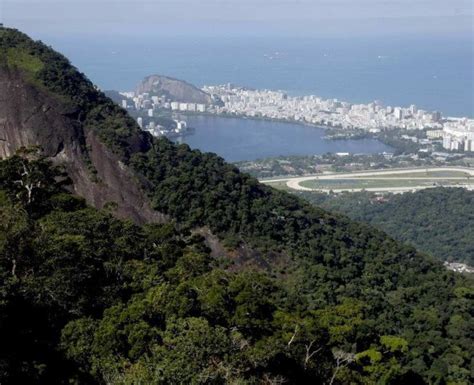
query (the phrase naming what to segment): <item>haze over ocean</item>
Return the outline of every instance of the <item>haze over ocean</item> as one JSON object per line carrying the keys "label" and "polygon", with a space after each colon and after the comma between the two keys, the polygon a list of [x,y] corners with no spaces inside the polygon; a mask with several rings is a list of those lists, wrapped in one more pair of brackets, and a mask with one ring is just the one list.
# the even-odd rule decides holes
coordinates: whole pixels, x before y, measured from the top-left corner
{"label": "haze over ocean", "polygon": [[446,116],[474,116],[474,52],[473,7],[471,0],[394,0],[390,1],[368,0],[206,0],[0,0],[0,21],[24,31],[46,42],[66,55],[101,88],[125,90],[133,88],[144,76],[155,73],[177,77],[199,85],[230,82],[256,88],[282,89],[292,94],[312,94],[354,102],[368,102],[379,100],[387,105],[415,105],[428,110],[438,110]]}
{"label": "haze over ocean", "polygon": [[145,76],[156,73],[176,77],[198,85],[230,83],[256,88],[283,89],[294,95],[310,94],[354,102],[368,102],[379,100],[386,105],[407,105],[414,104],[423,109],[440,111],[446,116],[474,116],[473,48],[471,39],[410,38],[406,39],[365,37],[357,40],[304,38],[248,38],[170,37],[150,36],[143,38],[129,38],[122,36],[114,38],[109,37],[102,39],[51,37],[47,42],[64,53],[102,89],[131,90]]}

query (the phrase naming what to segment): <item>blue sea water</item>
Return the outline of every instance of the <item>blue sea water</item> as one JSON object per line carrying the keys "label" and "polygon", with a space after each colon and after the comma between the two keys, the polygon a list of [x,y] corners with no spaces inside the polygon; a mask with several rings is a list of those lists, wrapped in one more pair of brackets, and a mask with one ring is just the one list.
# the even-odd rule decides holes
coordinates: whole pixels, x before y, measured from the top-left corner
{"label": "blue sea water", "polygon": [[296,38],[223,38],[187,37],[166,38],[151,36],[139,39],[120,36],[115,38],[68,38],[56,37],[46,42],[65,54],[102,89],[131,90],[145,76],[156,73],[184,79],[197,85],[230,83],[256,88],[281,89],[295,95],[315,94],[324,97],[355,102],[368,102],[378,100],[385,104],[406,106],[413,104],[428,110],[438,110],[446,116],[465,116],[474,117],[474,51],[472,38],[458,39],[450,38],[442,39],[430,37],[398,40],[394,38],[336,39]]}

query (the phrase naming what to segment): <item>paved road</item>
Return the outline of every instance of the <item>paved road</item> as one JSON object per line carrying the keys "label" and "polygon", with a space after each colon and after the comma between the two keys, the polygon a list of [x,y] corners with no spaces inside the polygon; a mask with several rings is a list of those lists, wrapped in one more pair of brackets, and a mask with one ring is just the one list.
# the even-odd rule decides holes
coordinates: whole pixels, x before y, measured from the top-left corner
{"label": "paved road", "polygon": [[[286,178],[261,180],[262,183],[286,182],[287,186],[292,189],[302,191],[316,191],[327,192],[331,191],[336,192],[348,191],[355,192],[361,191],[386,192],[402,192],[413,191],[438,186],[432,186],[422,185],[418,186],[396,187],[365,188],[355,189],[322,189],[305,187],[300,185],[302,182],[314,180],[354,179],[356,178],[362,180],[366,179],[377,180],[418,180],[464,180],[467,178],[457,177],[387,177],[383,178],[378,176],[398,174],[436,172],[450,171],[467,173],[470,176],[474,176],[474,168],[452,167],[439,167],[437,168],[418,168],[396,169],[389,169],[373,171],[366,171],[353,173],[337,174],[323,174],[301,177],[290,177]],[[471,184],[462,186],[470,189],[474,189],[474,180]],[[445,185],[445,187],[461,187],[458,185]]]}

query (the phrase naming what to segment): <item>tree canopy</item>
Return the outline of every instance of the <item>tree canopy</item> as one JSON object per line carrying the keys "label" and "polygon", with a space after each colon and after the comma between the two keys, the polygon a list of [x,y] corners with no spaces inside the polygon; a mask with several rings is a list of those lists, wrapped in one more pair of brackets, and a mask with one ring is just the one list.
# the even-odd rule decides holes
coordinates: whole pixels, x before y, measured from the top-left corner
{"label": "tree canopy", "polygon": [[300,194],[313,203],[326,209],[346,215],[355,220],[368,223],[386,232],[397,240],[413,245],[419,250],[430,254],[444,261],[456,261],[474,265],[474,192],[463,188],[443,188],[427,189],[412,193],[388,195],[381,198],[372,193],[367,192],[333,195],[311,193],[307,194]]}
{"label": "tree canopy", "polygon": [[[408,249],[414,262],[385,267],[397,255],[394,248],[384,259],[375,256],[366,260],[346,256],[340,265],[327,250],[319,259],[306,259],[300,264],[289,264],[283,274],[273,269],[229,268],[232,264],[224,258],[211,258],[203,238],[173,224],[138,226],[87,206],[84,201],[66,192],[60,171],[41,158],[18,155],[0,162],[0,241],[1,313],[0,381],[5,384],[29,384],[103,383],[124,384],[211,383],[260,384],[264,383],[379,384],[434,383],[468,384],[472,379],[469,367],[472,356],[472,303],[474,292],[472,282],[436,267]],[[29,196],[27,186],[17,182],[24,180],[24,168],[33,171],[27,178],[35,187]],[[386,239],[387,246],[398,247],[395,243]]]}

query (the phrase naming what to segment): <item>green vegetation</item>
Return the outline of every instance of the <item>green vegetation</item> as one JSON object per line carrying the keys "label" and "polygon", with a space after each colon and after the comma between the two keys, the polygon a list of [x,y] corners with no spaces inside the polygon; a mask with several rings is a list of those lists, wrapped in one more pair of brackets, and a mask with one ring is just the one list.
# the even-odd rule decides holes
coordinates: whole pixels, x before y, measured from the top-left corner
{"label": "green vegetation", "polygon": [[17,67],[28,72],[35,73],[39,72],[43,69],[43,65],[42,61],[35,56],[25,52],[10,48],[7,52],[7,62],[8,66],[13,67]]}
{"label": "green vegetation", "polygon": [[371,193],[348,193],[336,195],[306,193],[300,194],[318,206],[347,215],[353,219],[365,222],[383,230],[396,239],[413,245],[419,250],[429,253],[445,261],[456,261],[474,265],[474,192],[461,188],[434,188],[411,193],[385,196],[381,199]]}
{"label": "green vegetation", "polygon": [[[471,179],[469,173],[459,171],[451,170],[447,171],[443,170],[437,171],[424,171],[422,170],[418,172],[412,171],[408,171],[405,173],[392,173],[394,174],[386,173],[378,175],[373,175],[369,178],[464,178],[467,180]],[[360,177],[363,178],[368,178],[366,177]]]}
{"label": "green vegetation", "polygon": [[293,191],[287,186],[287,182],[285,181],[281,181],[277,182],[266,182],[265,184],[272,187],[276,189],[282,190]]}
{"label": "green vegetation", "polygon": [[448,186],[457,185],[474,184],[466,178],[465,180],[451,179],[400,179],[396,179],[395,177],[388,179],[383,179],[379,178],[370,179],[366,178],[357,178],[351,179],[347,178],[333,179],[317,179],[300,182],[301,186],[313,189],[348,189],[346,190],[355,189],[382,188],[414,187],[421,186],[431,187],[434,186]]}
{"label": "green vegetation", "polygon": [[[387,237],[384,233],[313,206],[296,197],[261,184],[217,156],[190,150],[186,145],[175,145],[165,139],[155,140],[142,133],[125,112],[100,93],[60,55],[12,30],[0,35],[0,48],[21,47],[41,59],[45,67],[36,75],[46,88],[75,107],[75,116],[86,130],[92,130],[134,170],[156,209],[172,217],[172,224],[137,226],[91,208],[61,188],[68,181],[42,159],[28,152],[0,162],[0,337],[0,383],[5,384],[266,384],[286,382],[292,384],[472,384],[472,319],[473,283],[468,278],[446,271],[439,262]],[[204,240],[192,232],[205,226],[224,243],[234,248],[212,258]],[[240,263],[238,254],[249,249],[251,264]]]}
{"label": "green vegetation", "polygon": [[62,55],[43,44],[32,40],[27,35],[12,29],[4,29],[0,35],[0,68],[7,66],[27,72],[27,79],[35,85],[39,86],[49,94],[63,101],[70,111],[69,116],[81,124],[84,130],[91,130],[97,133],[101,139],[114,151],[126,159],[130,156],[130,148],[137,142],[137,136],[144,138],[134,120],[124,110],[114,103],[101,92]]}
{"label": "green vegetation", "polygon": [[261,179],[266,178],[273,178],[285,176],[298,176],[319,174],[323,172],[348,172],[397,168],[452,166],[470,167],[474,167],[474,159],[466,155],[462,155],[452,156],[446,159],[440,159],[434,154],[424,157],[419,157],[413,154],[405,155],[361,154],[356,155],[354,154],[339,156],[335,154],[327,153],[327,154],[308,156],[290,156],[262,159],[254,161],[246,161],[236,162],[235,165],[241,170]]}
{"label": "green vegetation", "polygon": [[395,130],[391,130],[383,131],[373,136],[383,143],[393,148],[395,155],[404,154],[416,154],[423,147],[418,143],[409,140],[401,138],[402,135],[410,134],[414,133],[412,131],[401,129],[397,129]]}
{"label": "green vegetation", "polygon": [[[320,263],[307,261],[304,266],[316,284],[313,298],[302,295],[309,277],[299,269],[282,276],[267,271],[228,269],[230,261],[211,258],[202,238],[176,229],[170,224],[139,227],[86,206],[83,201],[61,190],[68,181],[46,162],[28,153],[0,162],[0,241],[1,313],[0,381],[5,384],[107,383],[120,384],[211,383],[258,384],[284,380],[293,383],[336,383],[372,384],[439,383],[468,384],[471,379],[468,367],[472,352],[469,306],[473,298],[472,284],[415,255],[411,249],[403,250],[413,261],[395,262],[397,245],[386,239],[386,257],[346,258],[341,266],[328,251]],[[367,234],[357,241],[378,242]],[[364,263],[366,268],[362,276],[357,272]]]}

